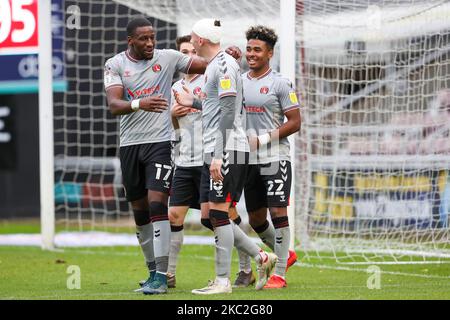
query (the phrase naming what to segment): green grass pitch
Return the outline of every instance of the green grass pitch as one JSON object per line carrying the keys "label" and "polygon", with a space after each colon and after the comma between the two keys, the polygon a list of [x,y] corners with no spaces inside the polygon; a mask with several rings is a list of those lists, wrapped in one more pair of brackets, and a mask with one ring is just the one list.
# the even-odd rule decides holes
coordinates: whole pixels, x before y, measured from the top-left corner
{"label": "green grass pitch", "polygon": [[[146,272],[139,247],[77,248],[65,249],[61,252],[47,252],[35,247],[0,247],[0,299],[144,299],[149,300],[168,299],[172,300],[219,299],[243,300],[312,299],[450,299],[450,264],[404,265],[381,265],[380,289],[368,289],[367,282],[370,275],[366,272],[367,266],[345,265],[321,261],[302,261],[301,252],[299,262],[289,270],[287,276],[288,287],[280,290],[268,290],[256,291],[252,288],[234,289],[232,295],[196,296],[190,293],[192,289],[202,287],[214,276],[214,250],[213,246],[185,245],[181,251],[177,273],[177,288],[169,290],[169,294],[156,296],[146,296],[132,291],[137,288],[138,281],[146,277]],[[81,273],[81,289],[67,289],[67,280],[71,275],[66,272],[71,265],[79,266]],[[233,257],[233,279],[238,267],[236,251]]]}

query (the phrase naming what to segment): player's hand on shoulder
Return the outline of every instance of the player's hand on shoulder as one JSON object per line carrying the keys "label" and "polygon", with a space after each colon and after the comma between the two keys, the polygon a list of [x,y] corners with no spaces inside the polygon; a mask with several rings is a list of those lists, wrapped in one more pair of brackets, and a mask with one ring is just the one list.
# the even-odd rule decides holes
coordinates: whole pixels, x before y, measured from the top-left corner
{"label": "player's hand on shoulder", "polygon": [[173,89],[173,93],[177,104],[187,107],[192,107],[194,100],[194,96],[186,86],[183,86],[183,91],[177,91]]}
{"label": "player's hand on shoulder", "polygon": [[239,47],[235,46],[229,46],[225,51],[226,53],[230,55],[239,62],[241,61],[242,56],[242,52]]}
{"label": "player's hand on shoulder", "polygon": [[139,108],[145,111],[152,112],[161,113],[166,110],[168,109],[168,100],[164,98],[163,98],[162,94],[157,96],[151,96],[143,98],[140,99]]}
{"label": "player's hand on shoulder", "polygon": [[176,118],[182,117],[187,115],[190,111],[190,108],[179,104],[177,103],[175,103],[172,107],[171,111],[171,115]]}

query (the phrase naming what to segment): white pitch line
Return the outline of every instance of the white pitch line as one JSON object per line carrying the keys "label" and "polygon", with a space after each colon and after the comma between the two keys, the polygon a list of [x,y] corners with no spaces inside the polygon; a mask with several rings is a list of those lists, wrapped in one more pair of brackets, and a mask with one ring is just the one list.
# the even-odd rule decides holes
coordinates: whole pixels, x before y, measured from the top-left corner
{"label": "white pitch line", "polygon": [[134,252],[136,253],[130,252],[116,252],[112,250],[110,251],[100,251],[78,250],[65,250],[62,252],[67,253],[73,253],[82,254],[95,255],[99,254],[100,255],[107,255],[126,256],[138,256],[141,254],[138,252]]}
{"label": "white pitch line", "polygon": [[[326,265],[322,265],[303,263],[298,263],[298,261],[295,265],[299,267],[315,268],[324,269],[336,270],[341,271],[362,272],[367,273],[367,269],[363,269],[346,267],[332,266]],[[422,274],[408,273],[403,272],[387,271],[381,270],[379,271],[383,274],[387,274],[399,276],[404,276],[424,278],[435,279],[441,279],[450,280],[450,276],[427,275]],[[375,263],[372,265],[376,265]]]}
{"label": "white pitch line", "polygon": [[110,293],[100,292],[98,293],[92,293],[80,294],[70,295],[64,296],[55,294],[55,295],[38,296],[24,297],[7,297],[7,299],[12,300],[10,299],[15,300],[19,299],[23,300],[38,299],[53,299],[58,298],[66,300],[69,298],[85,297],[94,296],[118,296],[133,295],[133,292],[126,293],[124,292]]}
{"label": "white pitch line", "polygon": [[416,265],[437,264],[450,264],[450,260],[446,261],[396,261],[388,262],[390,261],[376,262],[342,262],[338,264],[349,265]]}
{"label": "white pitch line", "polygon": [[[114,292],[107,293],[103,292],[95,293],[77,294],[65,296],[55,294],[55,295],[38,296],[28,297],[0,297],[0,300],[15,300],[19,299],[23,300],[38,299],[52,299],[59,298],[65,300],[72,298],[95,297],[122,296],[137,294],[131,291],[129,292],[120,292],[112,293]],[[361,272],[367,273],[367,269],[360,269],[345,267],[336,267],[325,265],[320,265],[304,263],[298,263],[298,262],[293,265],[299,267],[326,269],[342,271]],[[380,270],[382,274],[427,278],[450,280],[450,276],[448,277],[431,275],[427,275],[407,273],[386,271]],[[339,285],[337,286],[320,286],[308,288],[308,290],[338,290],[347,289],[366,288],[366,286],[348,285]],[[81,254],[91,254],[98,253],[102,254],[123,255],[128,254],[125,252],[115,252],[99,251],[95,252],[85,251],[74,251]],[[191,258],[210,261],[214,261],[214,257],[199,255],[192,255]],[[399,284],[386,284],[382,287],[409,287]],[[178,294],[183,293],[190,294],[191,290],[181,290],[176,292]],[[238,259],[233,259],[233,262],[238,262]],[[137,254],[130,253],[129,255],[135,256]],[[423,285],[418,286],[423,288]]]}

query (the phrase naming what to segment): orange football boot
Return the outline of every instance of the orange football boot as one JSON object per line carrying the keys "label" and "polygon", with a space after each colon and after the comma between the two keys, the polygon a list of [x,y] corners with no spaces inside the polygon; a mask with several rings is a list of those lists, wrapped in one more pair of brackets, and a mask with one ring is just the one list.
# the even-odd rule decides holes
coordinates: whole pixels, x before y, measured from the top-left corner
{"label": "orange football boot", "polygon": [[297,255],[295,251],[291,250],[289,250],[289,255],[287,263],[286,272],[297,260]]}
{"label": "orange football boot", "polygon": [[273,274],[269,279],[264,287],[264,289],[274,289],[287,287],[287,284],[285,279],[275,274]]}

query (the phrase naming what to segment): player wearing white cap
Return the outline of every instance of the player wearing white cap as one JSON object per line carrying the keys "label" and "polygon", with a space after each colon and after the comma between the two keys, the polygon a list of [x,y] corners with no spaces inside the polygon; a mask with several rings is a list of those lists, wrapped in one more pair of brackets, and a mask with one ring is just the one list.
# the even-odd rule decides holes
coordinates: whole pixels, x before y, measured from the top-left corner
{"label": "player wearing white cap", "polygon": [[249,147],[245,131],[245,112],[243,105],[242,80],[238,63],[220,49],[221,29],[220,21],[212,19],[204,19],[197,22],[192,29],[191,41],[198,55],[206,59],[208,63],[205,73],[205,81],[202,91],[206,97],[201,101],[183,92],[176,92],[177,102],[182,105],[202,109],[203,141],[204,162],[201,183],[201,202],[209,201],[209,218],[214,228],[216,243],[216,279],[205,288],[193,290],[193,294],[205,294],[232,293],[230,280],[231,258],[233,245],[249,254],[257,261],[259,278],[256,285],[256,289],[262,289],[276,261],[276,255],[264,252],[243,233],[241,229],[229,221],[228,212],[232,201],[238,201],[242,192],[247,168]]}
{"label": "player wearing white cap", "polygon": [[[189,208],[202,209],[201,224],[213,232],[213,227],[208,217],[209,212],[208,201],[200,204],[200,185],[203,162],[202,130],[201,111],[196,109],[179,105],[172,99],[171,113],[174,130],[174,147],[173,151],[175,167],[169,202],[169,217],[171,228],[169,263],[167,276],[169,289],[176,287],[176,271],[178,256],[181,249],[184,237],[184,221]],[[203,97],[202,87],[204,83],[204,75],[186,74],[171,87],[176,91],[182,91],[184,86],[197,97]],[[192,57],[197,54],[191,42],[191,35],[177,37],[176,42],[177,49],[184,54]],[[229,209],[229,215],[235,224],[240,225],[241,221],[234,205]],[[252,284],[256,281],[252,272],[248,278],[248,284]],[[245,255],[247,261],[251,259],[246,254],[239,251],[240,255]]]}

